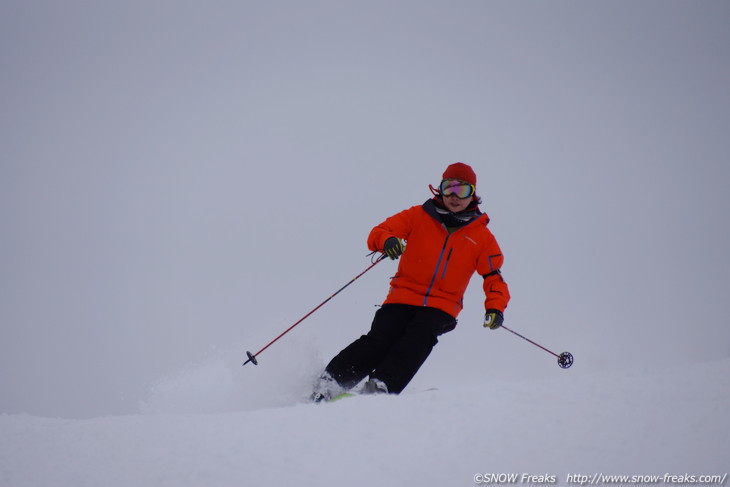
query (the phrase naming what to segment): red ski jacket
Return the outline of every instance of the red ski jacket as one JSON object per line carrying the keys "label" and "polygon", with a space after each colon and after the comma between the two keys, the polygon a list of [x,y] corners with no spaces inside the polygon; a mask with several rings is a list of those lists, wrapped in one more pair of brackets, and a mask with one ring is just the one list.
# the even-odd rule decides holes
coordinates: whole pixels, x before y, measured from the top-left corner
{"label": "red ski jacket", "polygon": [[484,277],[485,309],[497,309],[504,312],[510,297],[507,285],[499,272],[503,262],[503,255],[494,237],[488,228],[489,218],[484,212],[467,224],[450,233],[437,215],[433,199],[420,206],[415,206],[394,215],[372,229],[368,238],[368,248],[373,251],[382,251],[386,240],[392,236],[406,240],[406,248],[401,257],[396,275],[391,280],[389,293],[384,303],[397,303],[438,308],[457,318],[463,307],[463,295],[473,274],[477,272]]}

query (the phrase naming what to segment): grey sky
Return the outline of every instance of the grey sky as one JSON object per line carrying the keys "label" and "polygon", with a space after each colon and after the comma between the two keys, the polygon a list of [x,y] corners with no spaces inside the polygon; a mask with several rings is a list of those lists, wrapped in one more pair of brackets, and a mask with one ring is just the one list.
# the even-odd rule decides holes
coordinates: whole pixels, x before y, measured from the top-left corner
{"label": "grey sky", "polygon": [[[367,266],[365,239],[371,227],[397,211],[424,202],[446,165],[459,160],[475,167],[486,213],[507,258],[504,271],[514,296],[505,323],[554,348],[574,352],[577,374],[716,358],[730,355],[730,330],[725,323],[730,165],[730,4],[718,1],[505,2],[493,1],[433,2],[5,2],[0,12],[0,411],[77,417],[134,411],[147,386],[223,350],[255,348],[280,332]],[[525,344],[481,330],[481,290],[474,281],[456,332],[444,339],[428,370],[435,374],[491,373],[529,376],[543,373],[545,358]],[[326,358],[367,329],[395,266],[385,262],[302,329]]]}

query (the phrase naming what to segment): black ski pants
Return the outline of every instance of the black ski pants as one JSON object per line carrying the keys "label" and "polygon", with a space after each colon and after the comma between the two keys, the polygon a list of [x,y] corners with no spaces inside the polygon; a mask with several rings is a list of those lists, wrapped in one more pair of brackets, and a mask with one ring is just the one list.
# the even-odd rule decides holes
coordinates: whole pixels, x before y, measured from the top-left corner
{"label": "black ski pants", "polygon": [[367,376],[383,381],[388,387],[388,392],[398,394],[405,388],[425,361],[438,341],[438,336],[455,328],[457,320],[447,313],[435,308],[398,304],[385,304],[376,313],[369,332],[356,340],[334,357],[326,367],[326,371],[342,386],[347,389],[352,388]]}

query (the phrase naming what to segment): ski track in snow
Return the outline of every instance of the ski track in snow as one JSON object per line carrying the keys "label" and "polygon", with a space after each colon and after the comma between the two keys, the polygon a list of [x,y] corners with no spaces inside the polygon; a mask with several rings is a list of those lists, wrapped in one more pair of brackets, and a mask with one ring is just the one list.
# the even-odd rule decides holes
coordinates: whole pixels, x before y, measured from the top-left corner
{"label": "ski track in snow", "polygon": [[[16,415],[0,415],[0,486],[49,486],[268,486],[272,485],[427,486],[473,486],[476,473],[523,473],[555,475],[558,484],[566,484],[567,474],[724,474],[728,468],[727,441],[730,430],[730,358],[719,361],[655,372],[580,375],[569,371],[542,381],[510,381],[487,377],[482,383],[411,392],[396,396],[362,396],[322,405],[304,403],[304,390],[292,392],[291,384],[301,379],[301,375],[269,386],[268,401],[252,402],[249,396],[222,393],[236,384],[230,379],[210,380],[227,376],[217,362],[161,386],[141,414],[77,420]],[[200,398],[198,404],[186,404],[196,389]],[[186,407],[195,412],[180,412]]]}

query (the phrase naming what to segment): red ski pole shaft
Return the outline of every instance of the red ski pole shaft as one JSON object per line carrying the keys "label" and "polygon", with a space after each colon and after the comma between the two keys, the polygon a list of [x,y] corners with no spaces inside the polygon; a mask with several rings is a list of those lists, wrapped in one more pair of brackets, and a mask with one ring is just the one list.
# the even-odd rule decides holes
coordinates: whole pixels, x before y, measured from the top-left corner
{"label": "red ski pole shaft", "polygon": [[560,354],[558,354],[533,341],[503,325],[501,327],[532,344],[553,355],[558,358],[558,364],[561,368],[566,369],[571,367],[574,361],[573,355],[569,352],[563,352]]}
{"label": "red ski pole shaft", "polygon": [[508,331],[525,340],[534,345],[555,356],[559,358],[561,356],[557,354],[537,343],[514,331],[507,327],[503,325],[500,327],[503,328]]}
{"label": "red ski pole shaft", "polygon": [[254,354],[247,351],[248,360],[247,360],[241,365],[245,365],[250,362],[254,363],[254,365],[258,365],[256,357],[268,348],[311,315],[342,291],[371,269],[387,256],[383,253],[378,259],[367,268],[335,292],[325,300],[275,338],[260,350]]}

